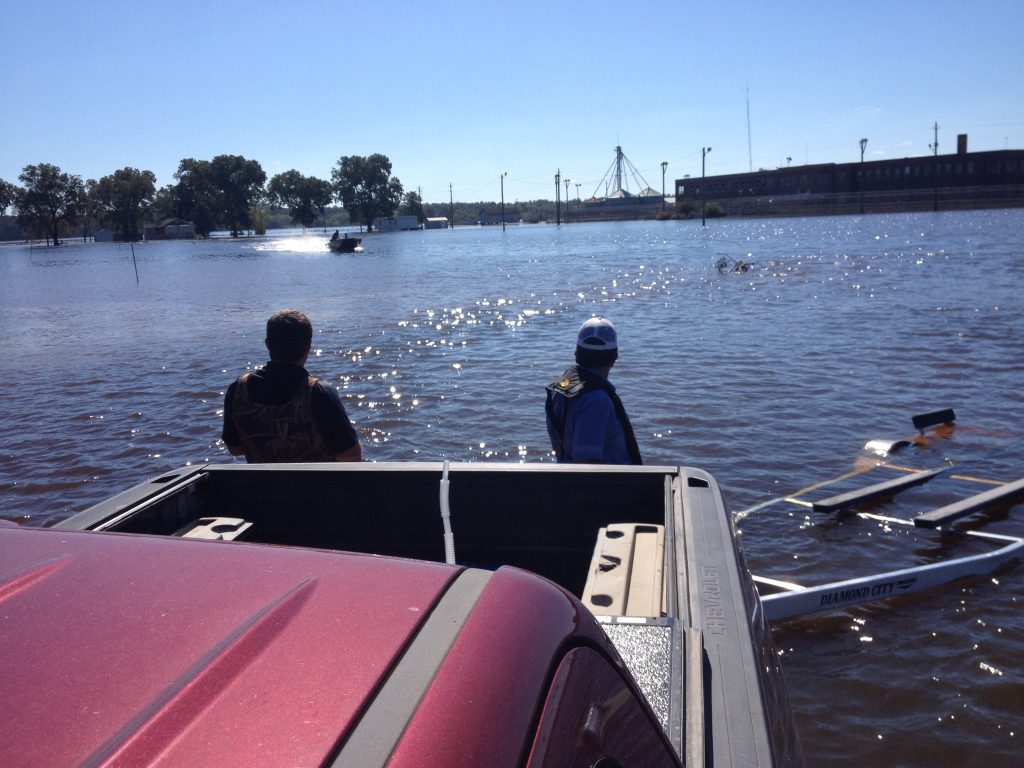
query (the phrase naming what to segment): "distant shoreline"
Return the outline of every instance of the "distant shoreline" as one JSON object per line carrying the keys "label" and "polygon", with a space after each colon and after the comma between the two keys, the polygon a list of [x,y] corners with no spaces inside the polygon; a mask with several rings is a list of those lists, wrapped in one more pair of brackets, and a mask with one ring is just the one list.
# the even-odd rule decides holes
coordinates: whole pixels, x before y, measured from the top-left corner
{"label": "distant shoreline", "polygon": [[[746,219],[838,216],[1024,208],[1024,184],[1008,188],[1004,186],[989,188],[946,188],[938,190],[937,196],[932,190],[872,192],[865,192],[862,201],[860,195],[849,193],[835,193],[767,196],[708,200],[708,204],[714,202],[721,213],[706,218]],[[601,216],[585,213],[568,212],[562,216],[562,224],[569,225],[615,221],[653,220],[658,219],[680,221],[700,219],[700,208],[683,213],[669,209],[665,212],[648,210],[650,206],[624,207]],[[208,237],[159,239],[134,241],[138,243],[173,241],[239,241],[256,240],[286,233],[302,236],[297,227],[270,228],[263,234],[243,234],[233,237],[227,232],[217,232]],[[95,244],[93,235],[79,235],[64,236],[57,247],[39,239],[0,240],[0,247],[60,248],[64,245]],[[306,230],[306,237],[329,236],[319,228]],[[126,241],[101,241],[101,244],[132,245]],[[459,229],[487,226],[478,224],[458,224]],[[522,223],[552,224],[556,222],[543,221]]]}

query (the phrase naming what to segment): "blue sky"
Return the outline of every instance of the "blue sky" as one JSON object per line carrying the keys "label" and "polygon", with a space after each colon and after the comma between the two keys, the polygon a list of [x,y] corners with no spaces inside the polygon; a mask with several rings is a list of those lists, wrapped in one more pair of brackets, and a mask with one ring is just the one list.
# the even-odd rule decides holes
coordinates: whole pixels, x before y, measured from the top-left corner
{"label": "blue sky", "polygon": [[954,151],[957,133],[968,133],[970,150],[1024,148],[1024,0],[744,1],[538,2],[275,2],[222,0],[162,2],[8,0],[0,14],[0,178],[15,182],[23,166],[46,161],[89,180],[128,166],[152,170],[160,186],[170,183],[181,158],[236,154],[260,161],[268,177],[293,168],[326,179],[340,155],[386,153],[406,189],[420,189],[426,202],[456,201],[497,200],[503,171],[506,201],[552,198],[557,169],[586,197],[598,190],[619,144],[650,186],[661,189],[661,161],[667,161],[666,190],[675,178],[700,174],[701,146],[709,146],[708,175],[791,164],[859,160],[859,138],[868,137],[866,159],[927,155],[937,121],[940,153]]}

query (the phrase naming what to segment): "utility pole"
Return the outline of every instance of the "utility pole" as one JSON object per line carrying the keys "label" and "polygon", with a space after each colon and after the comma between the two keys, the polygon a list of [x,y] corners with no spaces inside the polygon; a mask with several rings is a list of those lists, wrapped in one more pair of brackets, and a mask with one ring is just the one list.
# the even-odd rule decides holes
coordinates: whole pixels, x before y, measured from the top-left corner
{"label": "utility pole", "polygon": [[501,207],[502,227],[503,233],[506,227],[505,216],[505,209],[503,189],[503,180],[507,173],[508,172],[504,172],[500,175],[501,191]]}
{"label": "utility pole", "polygon": [[858,184],[860,192],[860,213],[864,214],[864,185],[865,179],[863,166],[865,149],[868,142],[868,138],[863,138],[859,141],[861,152],[861,166],[859,184]]}
{"label": "utility pole", "polygon": [[565,188],[566,210],[566,219],[568,224],[570,211],[569,202],[569,187],[571,180],[567,178],[563,180]]}
{"label": "utility pole", "polygon": [[577,191],[577,222],[581,221],[581,208],[580,191],[581,183],[577,183],[575,184]]}
{"label": "utility pole", "polygon": [[560,182],[561,178],[560,169],[558,169],[555,175],[556,209],[556,225],[560,225]]}
{"label": "utility pole", "polygon": [[449,227],[454,229],[454,212],[453,197],[452,184],[451,181],[449,185],[450,197],[450,208]]}
{"label": "utility pole", "polygon": [[706,204],[705,161],[706,155],[711,152],[711,147],[702,147],[702,181],[701,185],[702,205],[702,227],[706,226],[706,216],[705,212]]}
{"label": "utility pole", "polygon": [[935,159],[933,162],[934,167],[933,170],[934,189],[933,200],[933,211],[938,211],[938,186],[939,164],[937,160],[938,142],[938,131],[939,127],[936,121],[933,127],[934,133],[934,142],[929,146],[933,151],[933,155]]}
{"label": "utility pole", "polygon": [[668,165],[667,161],[661,162],[662,178],[662,211],[666,210],[665,209],[665,177],[667,166]]}

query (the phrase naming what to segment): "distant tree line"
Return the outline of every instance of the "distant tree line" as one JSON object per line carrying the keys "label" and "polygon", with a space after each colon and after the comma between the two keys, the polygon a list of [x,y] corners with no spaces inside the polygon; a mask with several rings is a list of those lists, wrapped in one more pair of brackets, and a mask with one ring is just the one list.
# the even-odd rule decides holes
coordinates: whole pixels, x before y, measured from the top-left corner
{"label": "distant tree line", "polygon": [[331,203],[340,203],[348,222],[369,227],[377,216],[392,216],[399,208],[423,218],[423,206],[417,193],[404,193],[399,179],[393,176],[391,162],[383,153],[366,156],[342,156],[337,162],[328,181],[303,175],[292,169],[269,179],[259,163],[238,155],[219,155],[210,160],[182,159],[174,176],[175,183],[157,189],[153,172],[127,167],[96,180],[85,181],[51,164],[27,165],[19,176],[20,186],[0,179],[0,218],[11,208],[23,235],[45,239],[56,246],[70,231],[88,234],[97,227],[109,227],[117,240],[134,241],[141,239],[145,225],[173,217],[192,221],[198,235],[206,236],[218,229],[227,229],[234,237],[246,231],[265,232],[269,222],[280,223],[280,211],[286,211],[292,225],[309,227],[320,221],[326,226],[329,209],[335,222],[340,218]]}
{"label": "distant tree line", "polygon": [[[343,156],[336,162],[328,180],[304,175],[292,169],[268,179],[259,162],[236,155],[219,155],[210,160],[182,159],[174,176],[175,182],[158,189],[153,172],[126,167],[100,179],[84,181],[52,164],[26,165],[19,177],[20,186],[0,179],[0,239],[44,238],[55,245],[66,236],[89,236],[101,227],[109,229],[118,241],[140,240],[146,225],[173,218],[191,221],[201,237],[223,228],[235,236],[250,231],[258,233],[290,226],[336,228],[350,224],[370,226],[377,216],[415,215],[421,223],[428,217],[447,217],[454,226],[478,224],[481,211],[498,212],[497,201],[424,203],[418,191],[404,191],[399,179],[393,176],[390,159],[381,153],[368,156]],[[505,212],[527,223],[555,220],[556,208],[554,201],[505,202]],[[569,221],[576,210],[574,200],[561,206],[562,219]],[[10,209],[16,214],[13,219],[3,216]]]}

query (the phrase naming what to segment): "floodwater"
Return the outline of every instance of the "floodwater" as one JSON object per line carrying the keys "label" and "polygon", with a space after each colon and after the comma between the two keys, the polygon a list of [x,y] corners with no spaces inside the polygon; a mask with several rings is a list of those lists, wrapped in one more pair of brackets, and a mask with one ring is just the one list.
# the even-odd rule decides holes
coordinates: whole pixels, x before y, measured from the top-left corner
{"label": "floodwater", "polygon": [[[647,463],[693,465],[713,472],[739,516],[738,525],[752,572],[803,583],[818,583],[961,555],[958,541],[898,530],[860,518],[817,515],[795,504],[760,505],[853,469],[867,440],[908,438],[913,414],[952,406],[958,420],[951,436],[899,453],[899,464],[924,467],[955,463],[963,476],[1003,482],[1024,476],[1023,210],[748,221],[642,222],[474,228],[364,236],[362,254],[329,254],[321,233],[185,242],[67,245],[58,249],[0,246],[0,377],[4,410],[0,426],[0,516],[30,525],[49,525],[132,484],[191,462],[233,461],[218,443],[224,387],[240,373],[264,362],[263,323],[278,308],[296,306],[310,314],[316,332],[309,370],[337,385],[363,441],[366,460],[551,461],[543,419],[543,386],[570,362],[577,325],[593,313],[611,317],[620,329],[621,358],[611,375],[629,411]],[[1021,765],[1024,714],[1024,566],[1016,564],[993,575],[890,601],[781,622],[774,628],[808,765]],[[946,477],[902,494],[874,511],[906,517],[982,490]],[[1024,506],[986,514],[979,525],[986,531],[1024,537]],[[714,263],[722,257],[754,264],[748,272],[718,271]]]}

